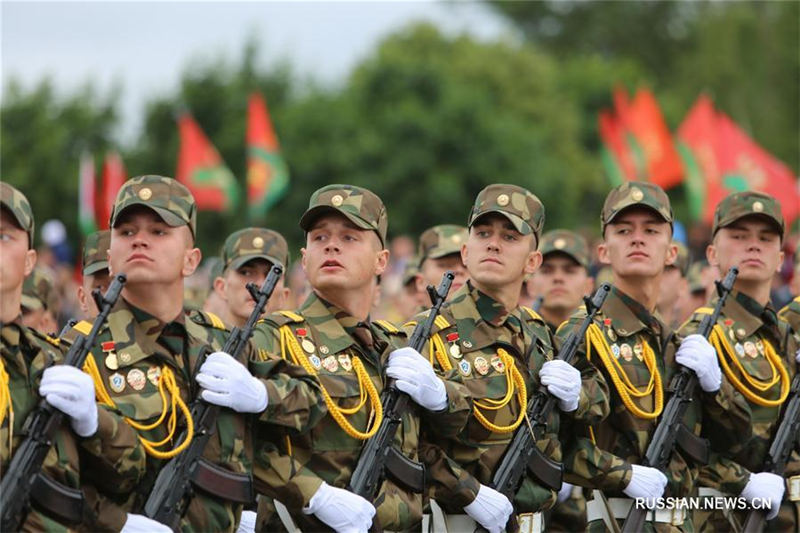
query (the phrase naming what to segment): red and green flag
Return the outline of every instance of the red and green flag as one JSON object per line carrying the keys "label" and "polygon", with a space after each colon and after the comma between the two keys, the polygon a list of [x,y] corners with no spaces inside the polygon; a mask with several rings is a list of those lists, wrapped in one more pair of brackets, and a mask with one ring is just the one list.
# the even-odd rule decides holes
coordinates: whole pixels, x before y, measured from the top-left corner
{"label": "red and green flag", "polygon": [[103,166],[101,178],[101,186],[97,192],[96,213],[96,220],[98,221],[99,229],[108,229],[110,220],[111,210],[116,198],[117,193],[127,178],[125,169],[120,154],[114,150],[106,154]]}
{"label": "red and green flag", "polygon": [[94,159],[91,153],[85,152],[80,156],[79,171],[79,226],[84,236],[88,235],[98,230],[95,215],[95,200],[96,188]]}
{"label": "red and green flag", "polygon": [[288,189],[289,177],[288,167],[280,153],[279,143],[271,122],[267,106],[262,96],[258,93],[254,93],[249,96],[248,107],[247,146],[248,159],[247,164],[247,192],[248,216],[250,220],[262,220],[271,207],[275,205],[286,193]]}
{"label": "red and green flag", "polygon": [[770,194],[780,201],[784,217],[788,225],[800,215],[800,190],[797,177],[788,166],[770,154],[749,137],[729,116],[715,111],[712,101],[703,94],[692,108],[678,131],[681,152],[687,171],[687,183],[692,214],[708,223],[712,223],[714,210],[719,201],[732,192],[754,190]]}
{"label": "red and green flag", "polygon": [[207,138],[195,120],[187,111],[178,117],[180,144],[176,174],[176,179],[185,185],[193,193],[198,210],[207,210],[229,212],[239,206],[240,192],[235,177],[222,160],[218,152]]}

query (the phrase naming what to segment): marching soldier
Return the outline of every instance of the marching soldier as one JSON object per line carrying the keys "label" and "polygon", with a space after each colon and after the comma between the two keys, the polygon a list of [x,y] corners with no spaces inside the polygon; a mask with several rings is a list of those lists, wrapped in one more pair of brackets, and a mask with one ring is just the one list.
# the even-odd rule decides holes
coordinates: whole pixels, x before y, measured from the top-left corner
{"label": "marching soldier", "polygon": [[59,327],[57,319],[59,298],[51,275],[43,267],[35,267],[31,274],[27,276],[23,285],[21,302],[22,308],[22,323],[29,328],[52,335],[57,335]]}
{"label": "marching soldier", "polygon": [[330,185],[315,191],[299,225],[307,233],[301,261],[313,291],[298,310],[274,313],[260,325],[254,340],[260,351],[278,355],[303,366],[320,379],[329,414],[307,433],[288,432],[259,435],[256,469],[258,489],[274,499],[284,522],[294,522],[303,530],[366,531],[374,521],[385,530],[407,530],[419,525],[422,513],[422,487],[411,490],[389,478],[385,480],[374,503],[345,490],[365,441],[374,434],[381,422],[380,396],[388,376],[419,406],[405,415],[394,444],[408,459],[417,460],[420,419],[435,421],[442,431],[461,429],[469,412],[469,404],[436,376],[426,358],[405,346],[405,334],[388,322],[369,320],[377,278],[386,270],[389,253],[385,248],[388,220],[382,200],[369,190],[349,185]]}
{"label": "marching soldier", "polygon": [[[755,192],[738,192],[730,195],[721,201],[715,211],[712,242],[707,249],[708,263],[723,273],[733,266],[738,267],[739,273],[733,290],[726,301],[711,337],[712,353],[719,358],[725,376],[745,402],[752,416],[752,432],[742,433],[715,450],[708,465],[701,467],[698,479],[700,496],[717,497],[725,494],[743,497],[752,504],[755,499],[766,500],[771,508],[767,515],[769,528],[778,531],[796,531],[799,523],[797,513],[800,506],[800,456],[794,452],[787,466],[785,477],[762,471],[767,451],[781,415],[781,407],[787,396],[792,377],[797,371],[795,356],[799,344],[786,323],[779,320],[769,300],[773,277],[784,259],[781,249],[784,225],[779,203],[771,196]],[[719,531],[740,530],[745,513],[732,510],[718,510],[714,512],[696,511],[695,521],[702,531]],[[698,308],[681,330],[682,335],[691,335],[717,302],[714,298],[706,307]],[[718,430],[716,420],[703,421],[703,432],[710,436]]]}
{"label": "marching soldier", "polygon": [[[611,266],[613,277],[612,290],[590,329],[579,351],[580,358],[589,360],[600,369],[611,389],[609,415],[604,420],[576,430],[576,438],[567,443],[565,463],[567,481],[595,489],[587,505],[588,531],[615,530],[628,513],[634,498],[685,497],[693,490],[694,473],[681,451],[674,451],[664,472],[640,464],[664,406],[667,386],[679,363],[692,369],[699,377],[703,408],[723,422],[734,426],[730,415],[733,392],[728,388],[721,389],[720,371],[713,353],[708,353],[708,343],[701,338],[678,348],[678,339],[654,314],[664,267],[674,262],[678,251],[671,242],[673,217],[668,197],[659,187],[648,183],[629,182],[613,189],[606,198],[601,217],[603,240],[598,249],[600,261]],[[664,531],[691,530],[691,524],[683,508],[650,510],[647,517],[648,530]],[[559,328],[558,336],[564,339],[586,316],[583,308]],[[690,431],[699,432],[700,413],[695,401],[683,420]],[[744,431],[750,421],[742,414],[740,425],[730,431]]]}
{"label": "marching soldier", "polygon": [[445,224],[435,226],[426,230],[420,235],[418,252],[419,262],[418,292],[426,294],[425,288],[429,285],[436,287],[446,271],[453,271],[454,277],[451,288],[451,293],[455,293],[466,282],[467,276],[466,270],[461,258],[461,248],[468,236],[467,228],[456,225]]}
{"label": "marching soldier", "polygon": [[[289,258],[288,246],[283,236],[272,230],[261,228],[246,228],[232,233],[225,241],[222,251],[222,274],[214,280],[214,289],[225,303],[223,321],[230,326],[244,326],[254,306],[254,301],[245,286],[249,283],[253,283],[257,286],[261,286],[273,265],[280,265],[287,271]],[[284,309],[289,298],[289,290],[282,275],[265,309],[266,314],[279,309]]]}
{"label": "marching soldier", "polygon": [[[23,426],[30,413],[42,396],[54,407],[67,415],[70,424],[58,430],[53,446],[44,462],[43,473],[54,485],[66,490],[43,490],[41,485],[34,491],[31,510],[22,525],[23,531],[61,531],[84,528],[94,521],[93,510],[85,505],[84,495],[79,491],[80,503],[64,495],[78,490],[89,480],[110,490],[126,490],[135,486],[143,472],[145,457],[133,431],[111,410],[96,405],[92,380],[77,368],[61,365],[65,351],[64,343],[22,325],[20,318],[23,278],[33,270],[36,260],[36,253],[32,246],[34,222],[30,205],[22,193],[6,183],[0,183],[0,327],[1,353],[0,364],[0,472],[5,475],[15,451],[24,439]],[[56,515],[53,510],[68,510],[73,516]]]}
{"label": "marching soldier", "polygon": [[[555,503],[556,491],[542,486],[528,473],[512,504],[504,495],[490,487],[494,471],[503,456],[515,430],[524,422],[528,395],[543,385],[558,398],[558,407],[568,416],[591,423],[605,415],[607,401],[603,384],[595,381],[596,373],[590,366],[578,369],[563,361],[553,360],[556,344],[544,320],[530,308],[520,308],[518,302],[524,278],[536,271],[542,261],[537,246],[544,220],[544,208],[536,196],[525,189],[514,185],[495,184],[487,187],[478,194],[468,220],[469,233],[460,253],[470,280],[451,296],[436,321],[433,333],[423,352],[438,371],[457,381],[464,397],[471,399],[473,410],[466,427],[455,436],[441,435],[432,428],[427,434],[424,458],[429,470],[433,530],[471,531],[480,526],[492,532],[503,531],[512,513],[516,513],[521,531],[542,531],[542,512]],[[542,452],[556,461],[562,459],[557,424],[548,425],[548,435],[536,443]]]}
{"label": "marching soldier", "polygon": [[[119,302],[112,311],[84,368],[92,376],[100,403],[112,406],[124,414],[126,423],[136,430],[147,454],[147,473],[134,490],[102,491],[95,497],[104,528],[131,532],[169,529],[139,514],[161,467],[185,448],[193,436],[188,407],[197,397],[222,407],[215,430],[202,458],[230,472],[223,481],[206,483],[206,491],[195,491],[180,522],[181,530],[236,531],[243,505],[252,504],[252,453],[250,428],[268,422],[272,427],[287,426],[301,432],[324,413],[315,380],[301,369],[269,357],[261,362],[239,361],[220,350],[228,334],[220,318],[199,312],[185,313],[183,305],[183,280],[194,272],[200,260],[200,250],[194,247],[197,209],[190,191],[173,179],[159,176],[141,176],[127,181],[119,191],[112,211],[109,268],[111,274],[125,272],[128,280]],[[219,476],[216,470],[206,469],[205,478]],[[184,426],[188,434],[181,442],[177,441]],[[254,352],[244,355],[255,360]]]}
{"label": "marching soldier", "polygon": [[90,234],[86,239],[83,250],[82,261],[82,279],[81,284],[77,289],[77,295],[81,310],[86,318],[92,321],[99,311],[91,295],[93,290],[98,289],[102,294],[106,291],[111,281],[108,266],[108,251],[110,244],[110,230],[104,230]]}

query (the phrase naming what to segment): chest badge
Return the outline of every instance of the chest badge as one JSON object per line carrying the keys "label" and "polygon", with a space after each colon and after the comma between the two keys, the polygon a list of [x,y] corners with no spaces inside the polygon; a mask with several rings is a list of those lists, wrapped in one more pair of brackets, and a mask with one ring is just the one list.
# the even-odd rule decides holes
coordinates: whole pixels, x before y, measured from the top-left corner
{"label": "chest badge", "polygon": [[346,371],[350,371],[352,368],[352,362],[350,356],[347,354],[339,354],[338,359],[339,365]]}
{"label": "chest badge", "polygon": [[742,344],[737,342],[734,347],[735,352],[736,352],[739,357],[743,357],[745,354],[745,350]]}
{"label": "chest badge", "polygon": [[476,372],[482,375],[487,375],[490,367],[489,364],[485,358],[481,356],[474,359],[473,364]]}
{"label": "chest badge", "polygon": [[322,360],[321,364],[328,372],[333,373],[337,371],[339,366],[335,356],[331,355]]}
{"label": "chest badge", "polygon": [[626,362],[630,362],[633,358],[633,351],[631,347],[628,343],[622,343],[620,346],[620,355]]}
{"label": "chest badge", "polygon": [[611,345],[611,349],[614,357],[619,360],[620,354],[620,348],[618,344],[615,343]]}
{"label": "chest badge", "polygon": [[642,343],[636,343],[633,348],[634,353],[637,359],[641,361],[643,361],[643,348]]}
{"label": "chest badge", "polygon": [[460,348],[457,343],[459,339],[459,335],[456,331],[447,335],[446,339],[449,344],[450,342],[449,353],[453,358],[458,359],[462,357],[462,354]]}
{"label": "chest badge", "polygon": [[505,364],[504,364],[502,359],[497,355],[496,355],[492,357],[491,362],[492,367],[499,373],[501,373],[501,374],[505,372]]}
{"label": "chest badge", "polygon": [[322,366],[320,358],[315,354],[313,354],[309,356],[309,360],[314,368],[318,370]]}
{"label": "chest badge", "polygon": [[462,375],[467,376],[471,375],[471,364],[466,360],[461,360],[459,363],[459,369]]}
{"label": "chest badge", "polygon": [[153,386],[158,387],[160,379],[161,374],[161,370],[158,366],[152,365],[154,366],[150,366],[147,372],[147,378]]}
{"label": "chest badge", "polygon": [[109,386],[113,392],[118,393],[122,392],[125,388],[126,384],[125,379],[120,373],[116,372],[108,377]]}
{"label": "chest badge", "polygon": [[144,372],[138,368],[134,368],[129,371],[127,375],[126,379],[128,383],[133,389],[138,391],[143,389],[146,383],[146,377]]}
{"label": "chest badge", "polygon": [[102,342],[101,347],[106,354],[104,361],[106,367],[111,370],[117,370],[119,366],[118,358],[115,349],[115,342],[113,341]]}

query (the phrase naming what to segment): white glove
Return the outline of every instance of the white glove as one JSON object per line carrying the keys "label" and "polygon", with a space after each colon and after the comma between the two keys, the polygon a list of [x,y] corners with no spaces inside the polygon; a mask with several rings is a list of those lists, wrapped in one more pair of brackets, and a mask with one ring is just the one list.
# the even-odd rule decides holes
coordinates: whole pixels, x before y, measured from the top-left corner
{"label": "white glove", "polygon": [[214,352],[208,356],[195,379],[204,389],[201,394],[202,399],[213,404],[230,408],[238,412],[259,413],[265,410],[269,401],[265,385],[259,380],[252,376],[247,368],[225,352]]}
{"label": "white glove", "polygon": [[495,490],[485,485],[481,485],[475,500],[465,507],[464,510],[468,515],[481,524],[490,533],[499,533],[504,531],[510,515],[513,513],[513,506],[506,496]]}
{"label": "white glove", "polygon": [[571,495],[574,485],[566,482],[562,482],[562,486],[558,493],[557,498],[557,503],[562,503],[568,499]]}
{"label": "white glove", "polygon": [[239,524],[237,528],[236,533],[254,533],[256,524],[257,513],[253,511],[243,510],[241,515]]}
{"label": "white glove", "polygon": [[338,532],[367,532],[372,524],[372,519],[376,511],[372,504],[360,496],[346,490],[333,487],[323,482],[319,488],[309,501],[309,506],[303,509],[303,514],[315,514],[317,518]]}
{"label": "white glove", "polygon": [[127,519],[120,533],[172,533],[171,529],[165,525],[142,515],[127,513]]}
{"label": "white glove", "polygon": [[706,392],[713,392],[718,391],[721,385],[721,373],[716,352],[709,342],[702,336],[698,334],[694,334],[686,337],[682,342],[676,354],[676,362],[692,370],[697,376],[701,388]]}
{"label": "white glove", "polygon": [[747,499],[752,506],[754,499],[758,499],[770,508],[767,514],[767,520],[771,520],[777,516],[784,493],[785,489],[784,479],[780,476],[770,473],[763,472],[759,473],[751,473],[749,480],[741,493],[741,497]]}
{"label": "white glove", "polygon": [[98,423],[98,413],[95,398],[95,389],[93,380],[89,375],[74,367],[63,365],[49,367],[44,371],[39,388],[39,394],[44,397],[49,404],[69,416],[72,428],[76,434],[82,437],[89,437],[97,431]]}
{"label": "white glove", "polygon": [[629,483],[623,492],[631,498],[644,498],[653,500],[662,496],[668,481],[666,476],[660,471],[654,468],[634,464],[632,467],[632,476]]}
{"label": "white glove", "polygon": [[412,348],[404,347],[390,353],[386,372],[387,376],[395,379],[397,388],[406,393],[419,405],[431,411],[439,411],[447,407],[447,397],[444,383],[435,373],[429,361]]}
{"label": "white glove", "polygon": [[571,412],[576,410],[578,406],[581,387],[582,383],[580,371],[568,363],[562,360],[552,360],[544,363],[539,373],[541,384],[545,386],[550,393],[558,399],[559,408],[565,412]]}

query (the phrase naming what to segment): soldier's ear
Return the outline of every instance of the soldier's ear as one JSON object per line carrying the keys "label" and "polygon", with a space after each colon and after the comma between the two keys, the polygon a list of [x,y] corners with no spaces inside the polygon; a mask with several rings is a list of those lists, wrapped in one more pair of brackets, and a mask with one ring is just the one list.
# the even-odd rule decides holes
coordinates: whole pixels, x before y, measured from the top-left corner
{"label": "soldier's ear", "polygon": [[717,250],[714,244],[709,244],[706,249],[706,257],[708,262],[710,266],[717,267],[719,266],[719,262],[717,254]]}
{"label": "soldier's ear", "polygon": [[32,249],[28,249],[26,253],[25,258],[24,273],[25,277],[29,276],[33,270],[36,264],[38,256],[36,250]]}
{"label": "soldier's ear", "polygon": [[191,248],[186,250],[184,257],[184,262],[182,272],[181,272],[183,277],[189,277],[195,272],[202,258],[202,254],[199,248]]}
{"label": "soldier's ear", "polygon": [[304,272],[306,272],[306,248],[302,248],[300,249],[301,257],[301,265],[303,269]]}
{"label": "soldier's ear", "polygon": [[603,264],[610,265],[610,259],[608,249],[606,244],[607,243],[603,242],[598,245],[597,249],[598,253],[598,260]]}
{"label": "soldier's ear", "polygon": [[665,259],[665,266],[669,265],[673,265],[677,259],[678,253],[678,248],[676,244],[670,243],[668,247],[667,252]]}
{"label": "soldier's ear", "polygon": [[779,273],[781,271],[784,261],[785,253],[782,248],[779,253],[779,257],[777,265],[775,271]]}
{"label": "soldier's ear", "polygon": [[213,286],[214,291],[222,300],[227,301],[227,298],[225,290],[226,286],[226,280],[222,277],[219,276],[214,279]]}
{"label": "soldier's ear", "polygon": [[465,244],[462,244],[461,251],[461,256],[462,262],[466,268],[467,264],[467,259],[468,255],[466,242]]}
{"label": "soldier's ear", "polygon": [[88,294],[87,293],[82,286],[78,286],[77,291],[77,296],[81,310],[84,314],[88,314],[89,312],[88,302],[87,298]]}
{"label": "soldier's ear", "polygon": [[377,252],[376,259],[376,266],[375,275],[379,275],[383,274],[386,269],[388,265],[389,257],[390,253],[388,249],[384,249]]}
{"label": "soldier's ear", "polygon": [[541,266],[543,259],[541,252],[537,250],[528,253],[527,260],[524,269],[524,274],[532,274]]}

